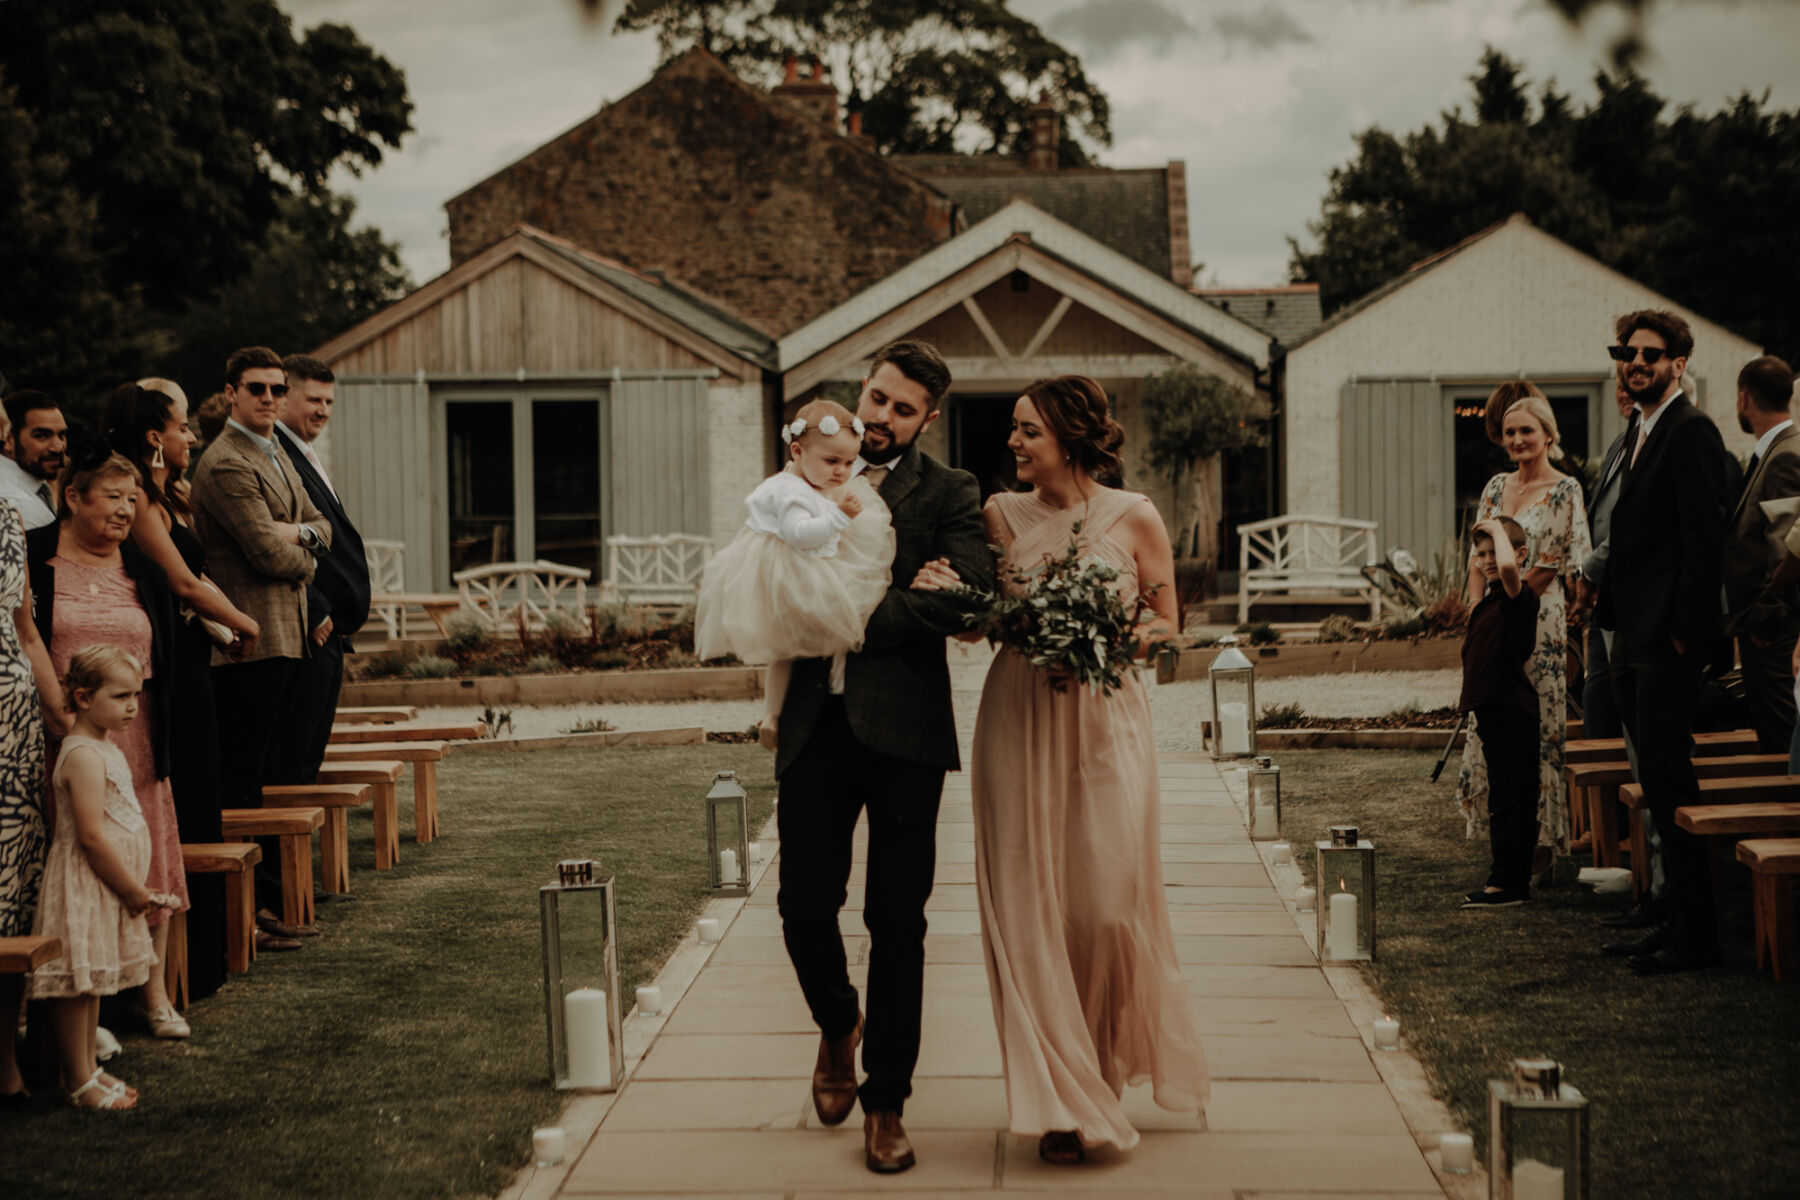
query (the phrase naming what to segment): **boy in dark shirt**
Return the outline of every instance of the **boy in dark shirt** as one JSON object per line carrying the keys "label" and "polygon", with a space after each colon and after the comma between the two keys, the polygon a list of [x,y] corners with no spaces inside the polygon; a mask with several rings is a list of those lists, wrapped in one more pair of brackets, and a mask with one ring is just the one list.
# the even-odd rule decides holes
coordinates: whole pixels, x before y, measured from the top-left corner
{"label": "boy in dark shirt", "polygon": [[1471,613],[1463,653],[1463,686],[1458,708],[1474,715],[1487,765],[1489,821],[1492,864],[1487,885],[1465,896],[1462,908],[1479,909],[1514,906],[1527,902],[1534,849],[1538,838],[1539,700],[1523,668],[1535,645],[1539,597],[1521,578],[1519,562],[1526,557],[1528,538],[1522,527],[1509,517],[1479,521],[1471,531],[1476,565],[1487,582],[1486,592]]}

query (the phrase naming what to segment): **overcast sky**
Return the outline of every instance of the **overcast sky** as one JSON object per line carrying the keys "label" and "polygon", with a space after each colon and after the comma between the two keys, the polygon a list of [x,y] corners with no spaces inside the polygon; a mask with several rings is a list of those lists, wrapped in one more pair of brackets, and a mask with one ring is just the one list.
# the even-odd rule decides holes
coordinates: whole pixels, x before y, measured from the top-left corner
{"label": "overcast sky", "polygon": [[[1078,54],[1113,104],[1114,145],[1100,156],[1106,166],[1143,166],[1186,160],[1193,254],[1206,264],[1203,282],[1228,286],[1284,282],[1288,235],[1306,238],[1305,224],[1317,215],[1330,169],[1351,157],[1353,134],[1376,123],[1397,133],[1416,129],[1450,106],[1468,105],[1469,82],[1484,44],[1492,44],[1523,64],[1534,86],[1550,78],[1583,101],[1621,19],[1610,7],[1575,31],[1542,0],[1015,0],[1013,5]],[[575,0],[281,0],[299,28],[340,21],[406,72],[415,106],[415,133],[376,171],[335,181],[359,199],[359,217],[399,243],[416,282],[424,282],[449,266],[443,201],[641,85],[656,66],[653,38],[611,34],[612,0],[604,21],[585,21]],[[1652,54],[1643,71],[1661,96],[1710,112],[1746,88],[1785,109],[1800,108],[1800,71],[1794,64],[1800,9],[1794,0],[1661,0],[1647,21]]]}

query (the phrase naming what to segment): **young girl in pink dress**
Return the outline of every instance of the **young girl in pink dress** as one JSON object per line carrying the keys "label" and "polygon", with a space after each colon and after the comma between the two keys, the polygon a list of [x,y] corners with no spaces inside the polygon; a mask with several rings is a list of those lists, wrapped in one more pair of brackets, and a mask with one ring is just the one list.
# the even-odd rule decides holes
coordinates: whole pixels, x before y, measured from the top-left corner
{"label": "young girl in pink dress", "polygon": [[100,998],[145,983],[156,960],[144,913],[176,905],[175,897],[150,891],[145,884],[151,856],[151,835],[133,789],[130,766],[110,735],[127,729],[137,717],[144,676],[136,657],[116,646],[87,646],[72,657],[63,685],[76,718],[73,731],[64,739],[52,774],[55,820],[33,933],[60,939],[62,956],[32,973],[27,986],[30,998],[48,1000],[68,1100],[81,1108],[128,1109],[137,1106],[137,1092],[98,1067],[95,1044]]}
{"label": "young girl in pink dress", "polygon": [[748,663],[769,663],[765,684],[765,716],[758,730],[762,744],[771,749],[793,659],[829,656],[861,648],[864,628],[888,587],[895,546],[890,512],[866,480],[854,472],[860,455],[862,424],[846,408],[832,401],[816,401],[803,406],[782,433],[792,459],[786,469],[766,479],[746,498],[748,517],[744,531],[708,563],[698,595],[695,626],[696,651],[701,660],[731,654]]}

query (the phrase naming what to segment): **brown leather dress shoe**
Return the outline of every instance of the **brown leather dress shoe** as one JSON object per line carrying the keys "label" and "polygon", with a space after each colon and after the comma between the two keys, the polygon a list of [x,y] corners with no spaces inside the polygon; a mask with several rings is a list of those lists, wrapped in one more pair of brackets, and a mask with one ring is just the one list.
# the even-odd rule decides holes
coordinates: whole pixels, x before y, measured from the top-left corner
{"label": "brown leather dress shoe", "polygon": [[860,1012],[855,1026],[849,1034],[835,1039],[822,1035],[812,1083],[812,1092],[815,1109],[821,1123],[827,1126],[836,1126],[844,1121],[855,1106],[857,1095],[856,1072],[856,1051],[863,1034],[863,1018]]}
{"label": "brown leather dress shoe", "polygon": [[876,1110],[865,1114],[865,1139],[866,1165],[872,1171],[885,1174],[902,1172],[916,1164],[914,1152],[902,1125],[900,1114],[890,1110]]}
{"label": "brown leather dress shoe", "polygon": [[260,928],[255,931],[255,946],[257,953],[295,951],[301,949],[302,943],[295,939],[278,936]]}
{"label": "brown leather dress shoe", "polygon": [[304,937],[317,936],[319,931],[315,925],[294,925],[285,922],[268,909],[260,909],[256,915],[256,923],[261,930],[278,938],[293,939]]}

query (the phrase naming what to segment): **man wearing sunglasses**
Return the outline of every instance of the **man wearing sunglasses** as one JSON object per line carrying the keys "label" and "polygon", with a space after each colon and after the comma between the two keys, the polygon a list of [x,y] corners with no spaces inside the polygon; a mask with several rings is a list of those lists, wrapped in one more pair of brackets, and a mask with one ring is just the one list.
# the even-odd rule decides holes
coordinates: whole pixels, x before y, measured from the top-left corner
{"label": "man wearing sunglasses", "polygon": [[[280,742],[304,724],[295,704],[306,692],[295,684],[311,649],[306,590],[315,573],[315,557],[330,548],[331,529],[276,439],[275,422],[288,386],[280,356],[264,346],[236,351],[227,362],[225,395],[231,411],[227,424],[194,473],[190,501],[212,579],[240,609],[255,618],[262,632],[253,651],[240,659],[215,650],[212,670],[219,730],[221,789],[225,808],[256,808],[282,756]],[[297,949],[295,937],[315,931],[283,923],[278,848],[270,839],[257,874],[259,949]]]}
{"label": "man wearing sunglasses", "polygon": [[1719,961],[1706,846],[1674,822],[1675,809],[1701,800],[1691,760],[1694,708],[1706,666],[1722,638],[1722,553],[1730,501],[1725,449],[1719,429],[1682,391],[1681,382],[1694,342],[1686,320],[1669,311],[1642,310],[1616,320],[1616,344],[1607,350],[1639,415],[1612,514],[1609,556],[1595,611],[1600,623],[1615,633],[1610,656],[1614,696],[1637,754],[1637,774],[1663,845],[1665,920],[1625,949],[1633,971],[1645,975],[1702,968]]}

